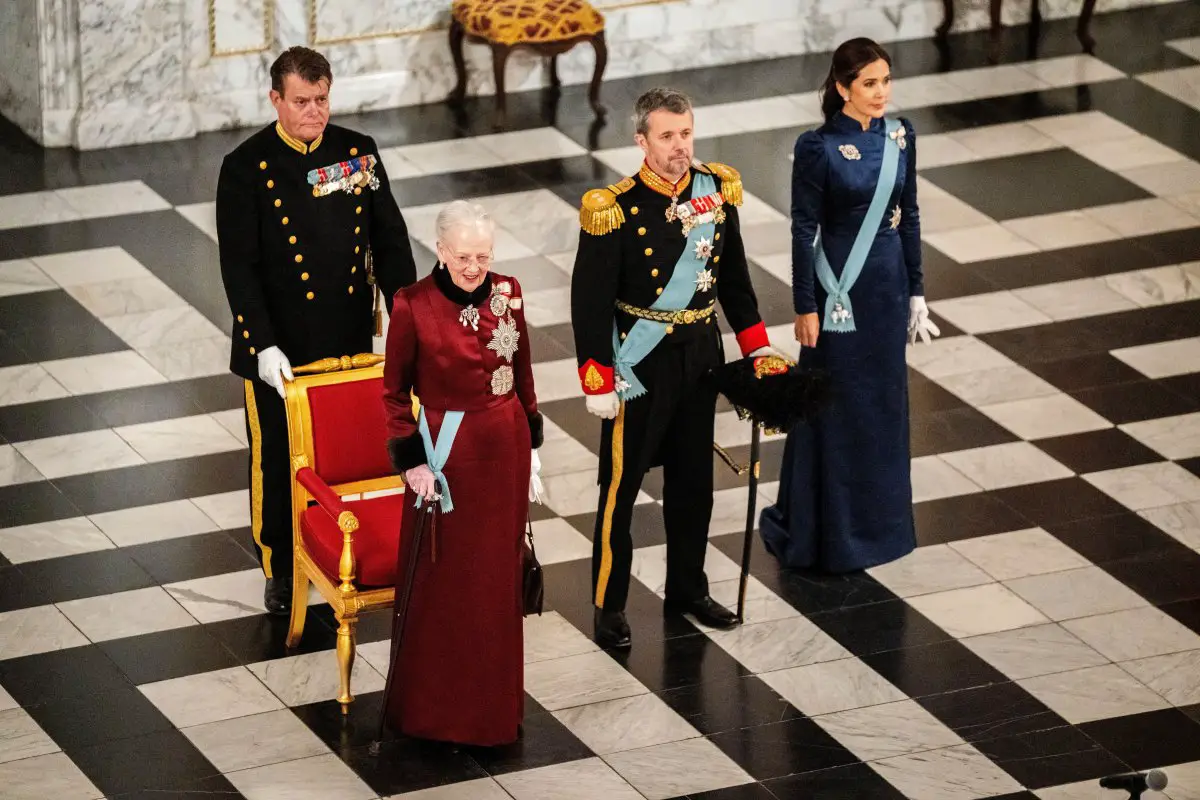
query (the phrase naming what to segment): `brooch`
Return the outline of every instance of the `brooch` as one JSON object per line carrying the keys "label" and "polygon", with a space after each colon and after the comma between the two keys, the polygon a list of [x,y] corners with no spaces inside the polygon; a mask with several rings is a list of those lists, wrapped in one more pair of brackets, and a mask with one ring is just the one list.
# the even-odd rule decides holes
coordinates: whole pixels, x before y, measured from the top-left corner
{"label": "brooch", "polygon": [[462,309],[459,315],[459,322],[464,327],[470,326],[473,331],[478,331],[478,327],[480,316],[477,308],[473,306],[467,306]]}
{"label": "brooch", "polygon": [[621,376],[619,372],[614,371],[614,390],[618,393],[622,393],[626,391],[630,388],[630,384]]}
{"label": "brooch", "polygon": [[890,219],[890,226],[892,230],[897,229],[901,221],[902,212],[900,207],[898,204],[894,209]]}
{"label": "brooch", "polygon": [[839,146],[838,150],[845,159],[853,161],[861,160],[861,154],[855,146],[851,144],[844,144]]}
{"label": "brooch", "polygon": [[906,130],[902,125],[888,135],[893,139],[897,144],[900,150],[904,150],[906,147]]}
{"label": "brooch", "polygon": [[714,278],[711,269],[705,269],[697,272],[697,276],[695,281],[698,291],[703,292],[707,292],[711,289],[714,282]]}
{"label": "brooch", "polygon": [[492,336],[487,348],[495,352],[507,361],[511,362],[517,351],[520,335],[515,322],[511,318],[499,319],[497,327],[493,331]]}
{"label": "brooch", "polygon": [[513,390],[514,382],[514,377],[512,368],[507,365],[503,365],[493,372],[491,378],[491,391],[493,395],[502,396]]}

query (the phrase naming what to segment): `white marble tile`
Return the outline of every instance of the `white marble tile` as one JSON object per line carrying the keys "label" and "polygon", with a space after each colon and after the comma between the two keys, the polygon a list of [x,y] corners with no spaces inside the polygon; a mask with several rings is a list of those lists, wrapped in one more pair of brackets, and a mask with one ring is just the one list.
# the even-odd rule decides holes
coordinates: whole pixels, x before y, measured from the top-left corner
{"label": "white marble tile", "polygon": [[286,709],[255,715],[214,722],[183,729],[182,732],[219,771],[225,773],[301,759],[328,753],[330,749],[296,715]]}
{"label": "white marble tile", "polygon": [[[176,206],[174,210],[198,228],[215,242],[219,239],[216,226],[215,201],[200,203]],[[391,168],[390,163],[385,161],[385,165],[389,172],[389,177],[394,178],[391,174]]]}
{"label": "white marble tile", "polygon": [[1180,153],[1143,134],[1134,134],[1127,138],[1077,142],[1072,146],[1075,151],[1107,169],[1118,173],[1150,165],[1167,164],[1184,161],[1186,157]]}
{"label": "white marble tile", "polygon": [[1032,60],[1019,64],[1020,68],[1049,85],[1055,87],[1067,87],[1121,79],[1127,76],[1122,71],[1093,56],[1082,54]]}
{"label": "white marble tile", "polygon": [[402,146],[390,149],[391,153],[399,156],[420,171],[424,175],[480,169],[498,165],[500,161],[497,155],[472,138],[465,138]]}
{"label": "white marble tile", "polygon": [[246,667],[236,667],[141,685],[139,689],[172,723],[181,728],[244,717],[284,709],[283,704]]}
{"label": "white marble tile", "polygon": [[1192,191],[1181,194],[1177,194],[1167,198],[1170,202],[1193,217],[1200,219],[1200,192],[1195,191]]}
{"label": "white marble tile", "polygon": [[384,800],[512,800],[513,796],[506,792],[494,778],[484,778],[458,782],[422,790],[395,795]]}
{"label": "white marble tile", "polygon": [[598,647],[595,642],[555,611],[547,611],[540,615],[524,617],[524,660],[526,664],[541,661],[547,661],[572,656],[598,652]]}
{"label": "white marble tile", "polygon": [[1189,38],[1179,39],[1166,42],[1167,46],[1193,58],[1200,60],[1200,37],[1191,37]]}
{"label": "white marble tile", "polygon": [[1148,377],[1154,379],[1196,372],[1200,372],[1200,337],[1188,338],[1113,350],[1111,354]]}
{"label": "white marble tile", "polygon": [[1047,284],[1015,290],[1014,295],[1042,312],[1055,321],[1067,320],[1131,310],[1137,307],[1132,301],[1111,289],[1103,279],[1085,279]]}
{"label": "white marble tile", "polygon": [[1168,462],[1155,463],[1092,473],[1081,477],[1131,510],[1140,511],[1187,502],[1200,501],[1200,479],[1177,464]]}
{"label": "white marble tile", "polygon": [[[249,665],[248,669],[253,673],[280,699],[289,706],[301,706],[336,699],[339,692],[339,677],[337,661],[330,650],[281,658]],[[384,677],[364,660],[356,659],[350,676],[353,694],[381,691],[384,687]]]}
{"label": "white marble tile", "polygon": [[130,351],[117,352],[64,359],[41,363],[45,370],[71,394],[88,394],[165,383],[166,379],[137,353]]}
{"label": "white marble tile", "polygon": [[[596,511],[599,494],[596,471],[590,471],[548,476],[543,477],[545,489],[545,505],[560,516],[571,516]],[[639,492],[636,504],[652,503],[654,499],[644,492]],[[539,400],[543,399],[539,390]]]}
{"label": "white marble tile", "polygon": [[67,396],[68,392],[46,372],[42,366],[37,364],[25,364],[15,366],[0,368],[0,406],[6,406],[50,400]]}
{"label": "white marble tile", "polygon": [[87,645],[89,641],[53,606],[39,606],[0,613],[0,661]]}
{"label": "white marble tile", "polygon": [[937,301],[930,305],[932,310],[968,334],[975,334],[1020,328],[1050,323],[1051,319],[1044,313],[1025,302],[1008,290]]}
{"label": "white marble tile", "polygon": [[1191,502],[1139,511],[1139,515],[1190,548],[1200,552],[1200,502]]}
{"label": "white marble tile", "polygon": [[[744,612],[744,620],[748,625],[800,616],[800,612],[793,606],[770,590],[752,575],[747,582]],[[716,602],[732,610],[736,610],[738,606],[740,580],[710,581],[709,594]],[[712,629],[697,621],[696,626],[707,631]]]}
{"label": "white marble tile", "polygon": [[231,492],[196,498],[192,498],[192,502],[210,519],[221,529],[229,530],[247,527],[251,524],[250,517],[250,502],[248,490],[239,490]]}
{"label": "white marble tile", "polygon": [[1080,211],[1069,211],[1008,220],[1002,224],[1006,229],[1043,250],[1050,250],[1101,243],[1121,238],[1117,232]]}
{"label": "white marble tile", "polygon": [[1026,440],[1034,440],[1100,430],[1112,427],[1112,423],[1069,395],[1059,393],[1042,397],[1011,401],[980,407],[980,411],[1013,433]]}
{"label": "white marble tile", "polygon": [[1080,568],[1008,580],[1004,585],[1054,620],[1059,621],[1145,606],[1147,601],[1098,567],[1086,566]]}
{"label": "white marble tile", "polygon": [[[713,513],[710,522],[709,537],[744,531],[749,497],[748,485],[714,491]],[[777,481],[773,490],[769,484],[760,483],[757,500],[758,509],[775,503],[778,494]]]}
{"label": "white marble tile", "polygon": [[0,685],[0,711],[7,711],[11,709],[15,709],[20,707],[16,700],[14,699]]}
{"label": "white marble tile", "polygon": [[571,320],[570,299],[570,287],[555,288],[532,291],[525,290],[525,316],[529,325],[537,327],[545,327],[554,325],[569,324]]}
{"label": "white marble tile", "polygon": [[1117,121],[1100,110],[1051,116],[1030,120],[1029,125],[1064,145],[1072,147],[1081,141],[1094,142],[1117,140],[1132,137],[1138,135],[1135,130]]}
{"label": "white marble tile", "polygon": [[57,190],[56,194],[83,219],[132,214],[171,209],[172,205],[139,180],[90,185]]}
{"label": "white marble tile", "polygon": [[972,336],[950,336],[934,340],[930,345],[906,349],[907,364],[925,376],[936,381],[948,376],[959,375],[985,370],[1007,368],[1015,366],[1014,362],[993,348]]}
{"label": "white marble tile", "polygon": [[0,297],[16,295],[49,290],[56,288],[56,284],[30,260],[26,259],[0,261]]}
{"label": "white marble tile", "polygon": [[112,430],[147,462],[165,461],[202,455],[240,450],[244,445],[207,414],[119,427]]}
{"label": "white marble tile", "polygon": [[378,155],[391,181],[420,176],[422,172],[420,168],[406,159],[398,147],[381,148]]}
{"label": "white marble tile", "polygon": [[924,235],[966,228],[972,228],[992,224],[994,221],[967,203],[953,196],[947,195],[943,197],[920,198],[920,212],[921,230]]}
{"label": "white marble tile", "polygon": [[[752,440],[753,428],[749,421],[740,419],[736,411],[729,410],[716,413],[715,422],[714,442],[725,448],[729,448],[750,445]],[[760,432],[760,442],[785,440],[786,436],[779,434],[765,434]]]}
{"label": "white marble tile", "polygon": [[264,614],[263,599],[264,576],[260,569],[251,569],[242,571],[165,585],[165,589],[194,617],[203,624],[241,617]]}
{"label": "white marble tile", "polygon": [[210,414],[209,416],[228,432],[244,447],[249,447],[246,425],[245,412],[243,408],[239,408]]}
{"label": "white marble tile", "polygon": [[100,430],[27,441],[14,445],[23,456],[46,477],[52,479],[87,473],[114,469],[146,463],[144,459],[111,430]]}
{"label": "white marble tile", "polygon": [[979,586],[958,589],[908,598],[908,603],[952,636],[961,638],[1041,624],[1049,621],[1037,609],[1000,584],[987,584]]}
{"label": "white marble tile", "polygon": [[544,441],[539,453],[542,463],[542,476],[597,470],[598,465],[598,457],[582,444],[554,422],[551,418],[544,416]]}
{"label": "white marble tile", "polygon": [[372,800],[378,796],[346,763],[331,753],[229,773],[225,776],[247,800],[328,800],[333,797],[342,800]]}
{"label": "white marble tile", "polygon": [[1166,232],[1197,226],[1197,219],[1165,199],[1153,198],[1084,209],[1084,214],[1103,225],[1114,230],[1123,237],[1134,237]]}
{"label": "white marble tile", "polygon": [[873,762],[868,766],[907,797],[920,798],[924,800],[971,800],[1018,793],[1023,787],[992,761],[972,746],[965,745],[899,756]]}
{"label": "white marble tile", "polygon": [[22,563],[98,551],[113,548],[114,544],[95,526],[85,517],[78,517],[0,529],[0,550],[11,563]]}
{"label": "white marble tile", "polygon": [[1109,288],[1126,297],[1142,308],[1200,299],[1200,261],[1183,264],[1116,274],[1103,278]]}
{"label": "white marble tile", "polygon": [[[656,594],[662,597],[665,591],[667,569],[666,564],[666,544],[637,547],[633,550],[631,575]],[[714,546],[710,544],[707,549],[705,560],[705,571],[710,581],[724,581],[738,579],[740,572],[737,564]]]}
{"label": "white marble tile", "polygon": [[632,175],[636,173],[645,156],[642,150],[636,145],[626,146],[595,151],[591,154],[602,163],[623,175]]}
{"label": "white marble tile", "polygon": [[1018,681],[1019,685],[1070,723],[1077,724],[1152,711],[1168,707],[1168,703],[1160,696],[1136,680],[1118,666],[1112,664],[1031,678]]}
{"label": "white marble tile", "polygon": [[141,348],[140,352],[145,361],[167,378],[174,381],[227,374],[230,354],[230,339],[224,335],[210,338],[199,338],[167,345]]}
{"label": "white marble tile", "polygon": [[31,464],[11,445],[0,445],[0,486],[7,486],[38,481],[42,480],[44,476]]}
{"label": "white marble tile", "polygon": [[1035,244],[1019,236],[999,223],[989,224],[922,235],[923,241],[931,245],[960,264],[964,264],[1038,252],[1040,248]]}
{"label": "white marble tile", "polygon": [[1120,429],[1166,458],[1174,460],[1180,460],[1200,456],[1200,413],[1187,414],[1120,425]]}
{"label": "white marble tile", "polygon": [[515,164],[557,158],[566,158],[588,154],[587,150],[553,127],[541,128],[477,136],[474,142],[495,155],[499,164]]}
{"label": "white marble tile", "polygon": [[760,678],[792,705],[810,717],[907,700],[905,694],[859,659],[851,658],[797,667],[785,670],[760,674]]}
{"label": "white marble tile", "polygon": [[[519,771],[497,776],[496,780],[513,800],[559,800],[565,797],[571,797],[580,800],[645,800],[644,796],[630,785],[608,765],[598,758],[590,758],[544,767]],[[473,794],[468,800],[477,800]]]}
{"label": "white marble tile", "polygon": [[174,629],[198,624],[196,620],[159,586],[58,603],[57,607],[92,643]]}
{"label": "white marble tile", "polygon": [[[1200,163],[1190,159],[1151,165],[1120,171],[1121,176],[1145,190],[1161,197],[1185,196],[1193,192],[1200,183]],[[1187,206],[1182,206],[1183,210],[1188,211]]]}
{"label": "white marble tile", "polygon": [[946,544],[920,546],[913,552],[893,562],[868,569],[867,573],[900,597],[912,597],[991,583],[993,578],[973,564]]}
{"label": "white marble tile", "polygon": [[939,133],[921,135],[918,131],[917,163],[919,169],[929,169],[943,166],[956,165],[982,160],[981,157],[951,135]]}
{"label": "white marble tile", "polygon": [[898,77],[893,80],[893,98],[903,108],[908,109],[939,105],[956,102],[967,99],[967,93],[952,83],[942,74],[927,74],[923,75]]}
{"label": "white marble tile", "polygon": [[552,715],[592,751],[600,756],[699,737],[700,733],[660,698],[652,694],[644,694],[555,711]]}
{"label": "white marble tile", "polygon": [[961,641],[968,649],[1013,680],[1080,669],[1110,663],[1107,659],[1058,624],[1048,624],[966,638]]}
{"label": "white marble tile", "polygon": [[1173,706],[1187,706],[1200,703],[1200,650],[1188,651],[1124,662],[1120,666],[1140,682],[1156,692]]}
{"label": "white marble tile", "polygon": [[559,516],[548,520],[541,520],[532,523],[532,530],[538,561],[544,565],[560,563],[591,558],[593,547],[591,541]]}
{"label": "white marble tile", "polygon": [[862,761],[869,761],[964,744],[963,740],[913,700],[904,700],[898,702],[862,708],[815,717],[813,721]]}
{"label": "white marble tile", "polygon": [[154,277],[147,269],[120,247],[105,247],[36,257],[31,260],[40,270],[62,287],[71,287],[89,283]]}
{"label": "white marble tile", "polygon": [[0,764],[31,758],[61,751],[59,747],[38,725],[24,709],[17,708],[0,711]]}
{"label": "white marble tile", "polygon": [[0,196],[0,229],[14,229],[26,227],[47,225],[81,219],[79,212],[67,202],[65,198],[52,191],[44,191]]}
{"label": "white marble tile", "polygon": [[[980,158],[989,159],[1008,157],[1060,148],[1061,144],[1027,123],[1022,122],[977,127],[949,134],[950,138],[963,146]],[[922,139],[918,144],[924,144]]]}
{"label": "white marble tile", "polygon": [[185,301],[156,277],[147,277],[88,283],[68,287],[66,292],[98,318],[117,317],[132,314],[138,314],[171,308],[187,307]]}
{"label": "white marble tile", "polygon": [[559,400],[584,397],[578,373],[576,359],[572,358],[549,361],[535,362],[532,367],[539,403],[547,403]]}
{"label": "white marble tile", "polygon": [[64,753],[54,753],[0,764],[0,785],[5,786],[5,800],[46,800],[50,798],[57,800],[102,800],[103,795]]}
{"label": "white marble tile", "polygon": [[1026,65],[1001,65],[979,68],[953,71],[945,73],[944,77],[949,83],[963,91],[966,96],[962,99],[978,99],[1045,90],[1050,84],[1023,68]]}
{"label": "white marble tile", "polygon": [[747,191],[743,191],[743,204],[738,209],[739,221],[742,225],[743,237],[747,242],[749,248],[750,232],[760,225],[781,223],[790,228],[790,218],[756,195]]}
{"label": "white marble tile", "polygon": [[969,479],[986,490],[998,489],[1071,477],[1075,473],[1028,442],[1016,442],[941,454],[941,458]]}
{"label": "white marble tile", "polygon": [[106,318],[102,321],[127,344],[135,349],[166,346],[201,339],[218,338],[222,332],[195,309],[185,305],[141,313],[128,314]]}
{"label": "white marble tile", "polygon": [[1063,623],[1065,628],[1112,661],[1121,662],[1200,649],[1200,636],[1159,609],[1145,605],[1145,607],[1073,620]]}
{"label": "white marble tile", "polygon": [[1200,109],[1200,66],[1164,70],[1137,76],[1137,79],[1178,101],[1190,105],[1194,108]]}
{"label": "white marble tile", "polygon": [[608,764],[648,800],[665,800],[683,795],[713,791],[754,782],[753,778],[708,739],[699,738],[614,754],[606,757]]}
{"label": "white marble tile", "polygon": [[982,569],[993,578],[1001,581],[1086,567],[1090,562],[1041,528],[1028,529],[963,540],[950,543],[949,547]]}
{"label": "white marble tile", "polygon": [[648,689],[604,652],[592,652],[551,660],[535,662],[525,665],[525,690],[550,712],[572,707],[648,693]]}
{"label": "white marble tile", "polygon": [[961,399],[976,407],[1052,395],[1060,390],[1023,367],[1014,366],[945,376],[937,378],[937,383]]}
{"label": "white marble tile", "polygon": [[771,672],[794,667],[846,658],[850,653],[805,617],[794,617],[778,620],[746,625],[730,630],[709,633],[713,641],[751,672],[756,673]]}

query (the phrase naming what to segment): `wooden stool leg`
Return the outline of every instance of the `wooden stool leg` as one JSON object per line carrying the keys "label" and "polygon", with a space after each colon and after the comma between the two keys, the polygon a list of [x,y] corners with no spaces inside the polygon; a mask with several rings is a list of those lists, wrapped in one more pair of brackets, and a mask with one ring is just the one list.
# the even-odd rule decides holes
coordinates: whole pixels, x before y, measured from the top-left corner
{"label": "wooden stool leg", "polygon": [[1090,25],[1096,4],[1096,0],[1084,0],[1078,21],[1077,28],[1077,36],[1085,53],[1090,54],[1094,53],[1095,40],[1090,33]]}
{"label": "wooden stool leg", "polygon": [[513,47],[506,45],[492,44],[494,78],[496,93],[496,108],[494,126],[497,130],[506,127],[507,122],[506,111],[505,76],[506,62]]}
{"label": "wooden stool leg", "polygon": [[589,90],[589,102],[594,112],[598,118],[604,118],[607,114],[605,107],[599,101],[602,79],[607,63],[607,48],[605,35],[602,30],[592,38],[591,42],[595,52],[595,66]]}
{"label": "wooden stool leg", "polygon": [[465,30],[461,23],[456,20],[452,20],[449,30],[449,45],[457,79],[457,84],[448,97],[449,102],[461,103],[465,97],[467,86],[467,76],[463,49]]}
{"label": "wooden stool leg", "polygon": [[947,36],[953,24],[955,16],[955,11],[954,0],[943,0],[944,14],[943,20],[936,30],[934,35],[939,39],[945,39]]}

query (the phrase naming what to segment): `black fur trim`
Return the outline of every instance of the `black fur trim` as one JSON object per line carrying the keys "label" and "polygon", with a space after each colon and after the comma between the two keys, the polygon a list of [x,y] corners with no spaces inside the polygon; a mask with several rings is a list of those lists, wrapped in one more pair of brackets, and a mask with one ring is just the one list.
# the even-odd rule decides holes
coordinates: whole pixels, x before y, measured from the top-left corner
{"label": "black fur trim", "polygon": [[830,383],[828,374],[820,370],[804,369],[794,366],[782,373],[760,377],[755,374],[753,358],[744,358],[714,369],[708,376],[715,388],[732,403],[742,416],[752,416],[767,429],[786,433],[798,423],[811,420],[826,407],[830,399]]}
{"label": "black fur trim", "polygon": [[538,449],[544,443],[544,424],[543,417],[540,412],[536,412],[528,418],[533,449]]}
{"label": "black fur trim", "polygon": [[397,438],[389,439],[387,443],[388,451],[391,463],[397,473],[402,474],[408,470],[426,463],[426,456],[422,439],[419,435],[413,435],[406,438]]}

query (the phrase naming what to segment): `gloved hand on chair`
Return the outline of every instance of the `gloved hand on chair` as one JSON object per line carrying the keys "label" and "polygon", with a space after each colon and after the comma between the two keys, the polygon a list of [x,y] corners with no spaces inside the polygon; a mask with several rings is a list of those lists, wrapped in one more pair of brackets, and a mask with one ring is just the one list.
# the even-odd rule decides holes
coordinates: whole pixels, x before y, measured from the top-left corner
{"label": "gloved hand on chair", "polygon": [[258,374],[261,380],[276,389],[281,398],[285,398],[285,382],[293,380],[293,375],[290,363],[285,354],[276,346],[271,346],[260,352],[257,357]]}

